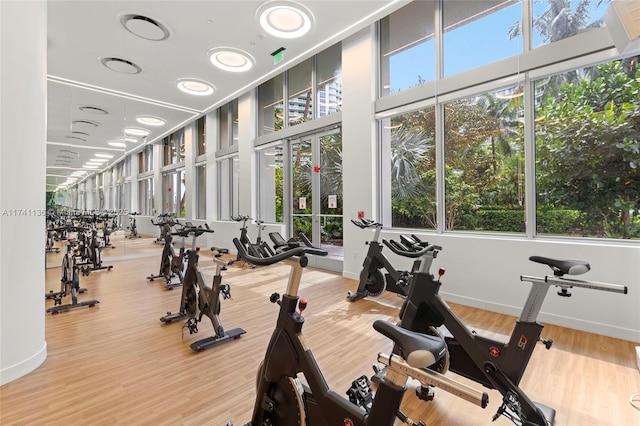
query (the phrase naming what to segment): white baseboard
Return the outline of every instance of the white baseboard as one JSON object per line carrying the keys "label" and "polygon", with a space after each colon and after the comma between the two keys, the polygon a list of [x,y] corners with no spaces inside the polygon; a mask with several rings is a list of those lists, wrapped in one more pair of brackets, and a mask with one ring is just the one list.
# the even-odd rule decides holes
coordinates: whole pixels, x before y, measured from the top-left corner
{"label": "white baseboard", "polygon": [[45,340],[43,347],[37,352],[30,357],[13,365],[0,370],[0,386],[1,386],[17,379],[31,372],[41,365],[47,359],[47,345]]}
{"label": "white baseboard", "polygon": [[[543,323],[547,323],[588,332],[625,340],[635,342],[640,342],[640,330],[636,330],[605,324],[587,321],[586,320],[541,312],[537,319]],[[441,296],[447,301],[499,313],[515,316],[519,316],[522,308],[494,303],[482,300],[446,293],[440,292]]]}

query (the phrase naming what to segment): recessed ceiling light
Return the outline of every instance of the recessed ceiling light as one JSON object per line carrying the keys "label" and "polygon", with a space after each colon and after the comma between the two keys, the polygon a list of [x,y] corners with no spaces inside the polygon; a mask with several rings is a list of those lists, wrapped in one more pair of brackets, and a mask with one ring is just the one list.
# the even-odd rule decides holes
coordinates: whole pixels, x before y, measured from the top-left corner
{"label": "recessed ceiling light", "polygon": [[108,144],[115,147],[122,148],[126,147],[126,144],[123,142],[117,142],[111,141],[113,142],[108,142]]}
{"label": "recessed ceiling light", "polygon": [[125,128],[124,129],[124,133],[128,135],[137,136],[142,137],[150,135],[150,131],[146,129],[134,127],[127,127]]}
{"label": "recessed ceiling light", "polygon": [[134,143],[138,143],[141,141],[137,138],[132,136],[124,136],[122,137],[115,137],[110,140],[113,142],[120,143],[127,142]]}
{"label": "recessed ceiling light", "polygon": [[107,115],[110,113],[105,109],[100,107],[88,105],[83,105],[78,107],[78,109],[84,112],[100,115]]}
{"label": "recessed ceiling light", "polygon": [[91,165],[86,165],[86,164],[82,166],[83,168],[92,169],[97,169],[98,167],[99,166]]}
{"label": "recessed ceiling light", "polygon": [[90,160],[89,161],[93,163],[97,163],[100,164],[105,163],[109,161],[108,159],[100,158],[93,158]]}
{"label": "recessed ceiling light", "polygon": [[104,153],[98,153],[94,154],[95,157],[106,158],[108,159],[113,158],[113,155]]}
{"label": "recessed ceiling light", "polygon": [[218,68],[226,71],[235,72],[242,72],[247,71],[253,67],[255,61],[251,55],[241,50],[229,47],[218,47],[210,50],[208,53],[211,63]]}
{"label": "recessed ceiling light", "polygon": [[141,124],[153,126],[161,126],[167,123],[166,122],[166,121],[160,118],[152,116],[138,116],[137,118],[136,116],[136,121]]}
{"label": "recessed ceiling light", "polygon": [[72,121],[72,125],[84,127],[99,127],[100,123],[94,121],[88,120],[74,120],[76,121]]}
{"label": "recessed ceiling light", "polygon": [[266,32],[276,37],[289,39],[301,37],[311,29],[313,15],[307,8],[297,3],[289,1],[272,1],[264,4],[258,9],[257,14],[260,24]]}
{"label": "recessed ceiling light", "polygon": [[171,34],[169,27],[168,27],[157,20],[149,17],[137,14],[127,14],[120,17],[120,22],[128,31],[137,36],[148,40],[159,41],[169,38]]}
{"label": "recessed ceiling light", "polygon": [[204,81],[195,79],[180,79],[175,81],[178,89],[186,93],[199,96],[205,96],[213,94],[215,90],[214,86]]}
{"label": "recessed ceiling light", "polygon": [[113,71],[121,73],[130,74],[137,74],[141,72],[142,68],[133,62],[126,59],[114,57],[103,57],[99,58],[100,62],[106,67]]}

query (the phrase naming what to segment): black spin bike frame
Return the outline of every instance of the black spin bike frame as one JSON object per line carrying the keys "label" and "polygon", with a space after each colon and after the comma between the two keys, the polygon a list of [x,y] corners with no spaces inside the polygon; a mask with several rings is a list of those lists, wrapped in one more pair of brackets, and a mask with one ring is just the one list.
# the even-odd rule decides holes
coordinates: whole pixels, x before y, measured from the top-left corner
{"label": "black spin bike frame", "polygon": [[[559,261],[533,256],[531,260],[549,265],[557,275],[540,278],[521,275],[521,281],[531,282],[532,286],[520,317],[516,324],[507,343],[483,337],[470,330],[455,314],[439,294],[441,286],[440,278],[444,273],[444,269],[440,267],[438,280],[428,271],[430,251],[427,247],[419,252],[403,252],[392,246],[387,246],[397,254],[410,258],[423,257],[423,262],[418,272],[414,273],[409,293],[401,312],[401,327],[412,331],[425,332],[433,327],[443,334],[450,354],[449,370],[475,381],[489,388],[496,389],[504,396],[503,403],[494,419],[503,414],[515,423],[548,426],[554,423],[555,409],[531,401],[522,389],[518,386],[544,327],[537,319],[543,302],[550,286],[560,287],[559,296],[571,296],[567,289],[579,287],[627,294],[627,286],[563,278],[564,273],[581,273],[589,270],[588,263],[579,261]],[[570,265],[579,266],[580,272],[570,272]],[[553,342],[545,339],[544,343],[548,350]],[[557,269],[556,264],[566,267],[564,271]]]}
{"label": "black spin bike frame", "polygon": [[[280,303],[278,319],[269,343],[258,379],[256,400],[250,425],[256,426],[269,425],[309,425],[392,426],[397,416],[410,425],[418,425],[398,411],[406,388],[405,384],[409,376],[440,387],[482,406],[486,405],[487,395],[462,384],[456,383],[437,373],[422,369],[423,365],[410,365],[396,355],[379,354],[378,360],[388,366],[388,373],[380,382],[371,408],[367,410],[351,402],[330,389],[302,333],[304,319],[298,309],[298,292],[303,269],[309,262],[304,254],[326,255],[326,250],[299,246],[279,253],[269,258],[257,258],[249,255],[240,241],[235,237],[233,241],[241,258],[259,265],[267,265],[285,260],[291,267],[287,289],[281,300],[277,294],[272,295],[271,301]],[[278,389],[283,378],[295,379],[302,372],[309,386],[304,388],[304,392],[295,402],[300,408],[297,417],[280,418],[277,413],[285,410],[279,406]],[[412,333],[413,342],[418,348],[418,341],[426,337],[417,333]],[[397,343],[399,338],[391,329],[389,337]],[[395,325],[381,321],[389,328],[400,330]]]}

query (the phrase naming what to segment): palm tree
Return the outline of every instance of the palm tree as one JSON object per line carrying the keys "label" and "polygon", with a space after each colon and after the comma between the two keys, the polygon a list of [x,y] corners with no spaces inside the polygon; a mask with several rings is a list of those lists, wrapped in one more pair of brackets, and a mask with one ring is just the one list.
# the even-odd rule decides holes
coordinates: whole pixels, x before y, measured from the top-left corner
{"label": "palm tree", "polygon": [[416,192],[416,185],[420,181],[421,177],[416,167],[427,151],[434,148],[434,142],[432,137],[428,137],[424,131],[413,129],[408,129],[403,126],[393,130],[391,134],[391,167],[392,189],[392,197],[399,199],[414,196]]}

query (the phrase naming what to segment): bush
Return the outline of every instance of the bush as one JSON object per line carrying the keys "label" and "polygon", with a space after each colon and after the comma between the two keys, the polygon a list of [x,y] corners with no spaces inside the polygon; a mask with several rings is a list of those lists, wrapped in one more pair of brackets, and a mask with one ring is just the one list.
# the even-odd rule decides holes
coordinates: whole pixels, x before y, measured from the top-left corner
{"label": "bush", "polygon": [[560,234],[564,235],[571,234],[581,234],[580,230],[586,227],[581,214],[579,210],[557,209],[551,210],[537,210],[537,233],[542,234]]}

